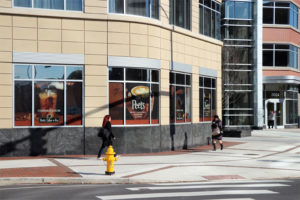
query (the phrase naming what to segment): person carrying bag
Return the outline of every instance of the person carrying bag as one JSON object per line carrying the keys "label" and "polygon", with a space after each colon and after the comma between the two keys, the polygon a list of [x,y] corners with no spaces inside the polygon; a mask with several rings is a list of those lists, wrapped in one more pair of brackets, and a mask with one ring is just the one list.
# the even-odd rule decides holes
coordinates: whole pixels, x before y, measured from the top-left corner
{"label": "person carrying bag", "polygon": [[112,132],[111,123],[111,117],[110,115],[106,115],[103,120],[102,127],[100,130],[98,134],[98,137],[102,138],[102,144],[99,150],[98,154],[97,159],[101,159],[100,158],[105,148],[112,144],[112,139],[115,139],[115,137]]}
{"label": "person carrying bag", "polygon": [[211,127],[212,129],[212,137],[213,147],[213,151],[216,151],[216,145],[218,139],[220,145],[220,149],[223,150],[223,143],[222,138],[223,134],[222,121],[220,120],[218,115],[215,115],[213,120],[212,123]]}

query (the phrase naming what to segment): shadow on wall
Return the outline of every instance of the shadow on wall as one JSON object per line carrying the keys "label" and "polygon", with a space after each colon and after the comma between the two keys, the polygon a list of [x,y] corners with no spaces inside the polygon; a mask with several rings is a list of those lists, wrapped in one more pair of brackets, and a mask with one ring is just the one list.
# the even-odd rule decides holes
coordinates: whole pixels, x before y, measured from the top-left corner
{"label": "shadow on wall", "polygon": [[[34,156],[45,155],[50,152],[47,152],[47,147],[46,147],[48,135],[52,131],[56,129],[59,129],[61,127],[53,127],[49,128],[29,128],[29,135],[20,139],[16,138],[11,138],[9,142],[5,143],[0,146],[0,156],[10,155],[8,154],[10,153],[18,150],[17,146],[23,143],[24,142],[29,142],[30,149],[27,155]],[[172,144],[171,145],[171,150],[175,150],[174,140],[175,130],[175,125],[170,125],[170,135]],[[89,112],[85,113],[85,117],[89,116],[97,112],[107,109],[108,104],[104,106],[100,107],[93,110]],[[83,145],[83,151],[81,152],[85,152],[85,127],[83,127],[83,135],[84,133],[83,140],[84,140]],[[124,101],[122,100],[113,103],[108,106],[112,107],[118,105]],[[68,121],[68,123],[72,123],[82,118],[81,117],[77,117],[72,119]],[[169,92],[160,92],[160,96],[169,96]],[[128,102],[131,99],[127,99]],[[101,124],[100,122],[99,125]]]}

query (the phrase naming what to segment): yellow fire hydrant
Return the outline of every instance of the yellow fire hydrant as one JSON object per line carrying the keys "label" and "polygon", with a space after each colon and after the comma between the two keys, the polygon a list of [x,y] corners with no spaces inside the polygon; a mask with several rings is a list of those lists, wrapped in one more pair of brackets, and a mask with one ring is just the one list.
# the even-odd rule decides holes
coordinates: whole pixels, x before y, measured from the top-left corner
{"label": "yellow fire hydrant", "polygon": [[107,169],[105,173],[106,175],[110,175],[115,174],[114,167],[114,162],[118,160],[117,156],[116,158],[115,155],[117,153],[115,153],[113,148],[112,145],[109,145],[109,146],[106,153],[106,157],[103,158],[103,160],[107,162]]}

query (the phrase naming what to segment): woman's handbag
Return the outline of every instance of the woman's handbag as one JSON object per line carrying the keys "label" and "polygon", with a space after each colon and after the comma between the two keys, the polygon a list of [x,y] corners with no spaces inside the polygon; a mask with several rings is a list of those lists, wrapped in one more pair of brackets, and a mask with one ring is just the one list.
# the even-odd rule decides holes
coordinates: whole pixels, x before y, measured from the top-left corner
{"label": "woman's handbag", "polygon": [[212,136],[216,136],[220,134],[220,130],[218,126],[217,128],[213,129]]}

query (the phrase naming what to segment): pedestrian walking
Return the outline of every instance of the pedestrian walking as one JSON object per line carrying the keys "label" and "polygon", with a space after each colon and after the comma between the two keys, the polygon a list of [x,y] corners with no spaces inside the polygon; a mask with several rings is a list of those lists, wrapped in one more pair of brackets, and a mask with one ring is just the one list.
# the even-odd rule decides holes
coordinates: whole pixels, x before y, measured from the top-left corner
{"label": "pedestrian walking", "polygon": [[268,117],[268,126],[269,130],[271,126],[273,130],[274,125],[275,115],[275,114],[273,110],[272,109]]}
{"label": "pedestrian walking", "polygon": [[106,115],[103,120],[102,127],[99,132],[98,136],[102,138],[102,144],[99,150],[97,158],[99,159],[101,156],[105,148],[112,144],[112,139],[115,139],[115,137],[112,132],[111,123],[111,117],[110,115]]}
{"label": "pedestrian walking", "polygon": [[215,115],[213,120],[212,123],[211,127],[212,129],[212,137],[213,147],[213,151],[216,151],[216,145],[218,139],[220,145],[220,149],[223,150],[223,143],[222,139],[223,133],[222,121],[220,119],[218,115]]}

